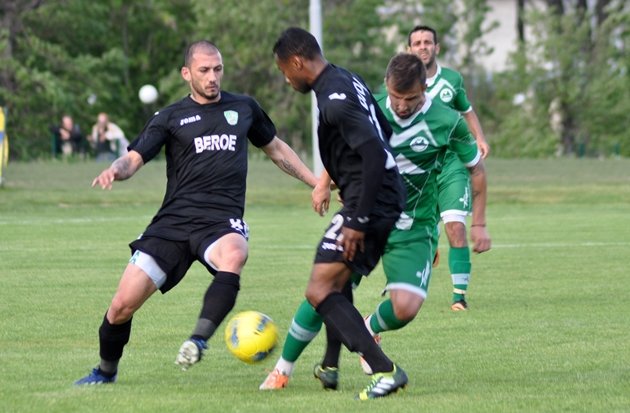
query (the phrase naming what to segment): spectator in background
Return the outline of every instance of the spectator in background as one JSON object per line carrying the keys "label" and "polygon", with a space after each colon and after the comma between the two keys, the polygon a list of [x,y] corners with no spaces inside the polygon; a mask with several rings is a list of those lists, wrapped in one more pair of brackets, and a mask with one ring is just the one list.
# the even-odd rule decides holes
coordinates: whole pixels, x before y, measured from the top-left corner
{"label": "spectator in background", "polygon": [[110,162],[125,154],[129,143],[125,137],[124,133],[118,125],[110,121],[106,113],[102,112],[97,115],[97,122],[92,128],[92,132],[89,138],[92,147],[95,151],[97,161],[103,161]]}
{"label": "spectator in background", "polygon": [[59,126],[53,128],[53,133],[55,137],[55,148],[54,152],[56,156],[61,153],[64,159],[65,159],[75,154],[84,154],[84,138],[78,125],[74,123],[73,118],[69,115],[63,115]]}

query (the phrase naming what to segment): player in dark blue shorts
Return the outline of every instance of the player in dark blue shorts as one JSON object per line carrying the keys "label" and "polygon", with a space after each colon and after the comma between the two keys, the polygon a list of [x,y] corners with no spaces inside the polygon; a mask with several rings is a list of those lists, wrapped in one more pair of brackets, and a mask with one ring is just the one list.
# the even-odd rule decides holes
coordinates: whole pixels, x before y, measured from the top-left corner
{"label": "player in dark blue shorts", "polygon": [[[326,61],[315,38],[303,29],[291,28],[282,32],[273,49],[277,66],[294,89],[302,93],[315,92],[319,113],[318,136],[321,159],[326,170],[339,189],[344,205],[334,216],[319,245],[305,295],[308,302],[316,311],[331,332],[351,351],[361,353],[373,368],[372,382],[356,396],[362,400],[386,396],[407,385],[407,377],[403,370],[392,362],[374,341],[365,326],[362,317],[342,290],[349,280],[352,273],[367,275],[376,265],[384,250],[388,235],[404,207],[405,193],[401,178],[387,144],[391,129],[366,85],[360,77]],[[328,190],[329,181],[323,180],[314,191]],[[267,389],[265,380],[260,389]],[[273,371],[268,379],[273,380]]]}
{"label": "player in dark blue shorts", "polygon": [[248,256],[248,228],[243,219],[246,187],[248,141],[265,152],[281,170],[314,187],[318,180],[289,146],[277,137],[275,125],[252,97],[221,91],[220,84],[223,74],[222,56],[215,45],[207,41],[197,41],[187,48],[181,74],[190,87],[190,95],[158,112],[150,119],[141,133],[130,145],[128,153],[115,161],[93,181],[92,185],[111,190],[113,181],[127,180],[165,148],[166,157],[167,187],[162,205],[142,235],[130,244],[132,256],[122,276],[115,294],[99,329],[100,363],[89,375],[77,381],[78,385],[108,383],[116,381],[119,361],[130,336],[132,316],[152,294],[159,289],[163,294],[178,284],[194,261],[200,261],[214,276],[205,294],[201,313],[191,337],[183,343],[176,361],[184,369],[200,360],[208,340],[235,304],[240,282],[240,274]]}

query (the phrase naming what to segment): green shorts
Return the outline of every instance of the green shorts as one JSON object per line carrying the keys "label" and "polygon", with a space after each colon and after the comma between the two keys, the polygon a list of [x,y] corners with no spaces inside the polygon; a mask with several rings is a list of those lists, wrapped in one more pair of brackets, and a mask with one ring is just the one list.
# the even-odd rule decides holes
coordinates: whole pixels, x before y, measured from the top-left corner
{"label": "green shorts", "polygon": [[382,260],[383,266],[387,281],[385,290],[405,290],[426,298],[431,275],[436,242],[435,238],[435,224],[423,225],[415,223],[410,230],[393,229],[389,237]]}
{"label": "green shorts", "polygon": [[[472,195],[469,172],[466,168],[452,152],[448,152],[445,158],[443,171],[437,176],[438,188],[438,206],[440,217],[444,222],[455,220],[465,223],[465,217],[471,214],[472,208]],[[446,217],[455,217],[455,219],[443,219]]]}

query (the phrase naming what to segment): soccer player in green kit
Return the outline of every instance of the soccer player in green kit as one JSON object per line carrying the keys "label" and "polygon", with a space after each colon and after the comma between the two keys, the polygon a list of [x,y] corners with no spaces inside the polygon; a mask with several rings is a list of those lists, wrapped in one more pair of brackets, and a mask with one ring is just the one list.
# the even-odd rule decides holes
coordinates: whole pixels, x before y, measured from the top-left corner
{"label": "soccer player in green kit", "polygon": [[[422,62],[416,55],[403,53],[393,57],[388,66],[385,80],[388,94],[375,97],[393,131],[389,142],[407,190],[406,206],[390,235],[382,260],[387,279],[386,288],[391,296],[379,304],[375,312],[366,318],[366,326],[373,337],[384,331],[401,329],[417,315],[426,297],[431,274],[436,242],[434,229],[437,223],[436,209],[438,194],[437,178],[447,150],[453,151],[470,171],[473,190],[473,223],[485,221],[486,179],[483,161],[474,140],[459,113],[434,101],[426,93],[426,72]],[[260,387],[263,391],[286,387],[295,362],[303,350],[319,331],[322,323],[311,306],[305,301],[296,312],[283,347],[283,352],[274,369]],[[326,389],[337,389],[338,379],[339,346],[334,344],[334,337],[329,334],[327,352],[321,364],[315,366],[314,374]],[[483,252],[490,249],[490,238],[484,226],[474,226],[471,235],[474,251]],[[316,209],[324,200],[314,190],[312,203]],[[363,362],[364,371],[370,375],[370,366]]]}
{"label": "soccer player in green kit", "polygon": [[[455,153],[447,151],[442,172],[438,175],[439,198],[439,211],[450,246],[448,260],[453,286],[452,310],[457,311],[468,309],[466,297],[471,271],[471,263],[466,231],[466,216],[471,212],[470,185],[468,172]],[[461,113],[477,143],[482,158],[486,158],[490,151],[478,118],[467,97],[461,74],[456,71],[439,65],[436,58],[440,48],[436,31],[432,27],[419,25],[413,28],[408,35],[408,52],[415,54],[422,60],[427,70],[427,93],[432,99],[440,102]],[[487,223],[474,221],[471,229]]]}

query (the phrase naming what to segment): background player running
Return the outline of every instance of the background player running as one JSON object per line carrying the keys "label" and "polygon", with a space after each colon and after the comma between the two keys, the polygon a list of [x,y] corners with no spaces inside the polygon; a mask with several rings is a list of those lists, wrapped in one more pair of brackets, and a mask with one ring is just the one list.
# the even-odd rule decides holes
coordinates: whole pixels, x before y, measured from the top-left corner
{"label": "background player running", "polygon": [[[468,172],[455,153],[448,151],[445,158],[443,170],[438,177],[439,199],[439,211],[450,246],[448,260],[453,286],[452,307],[454,311],[466,310],[468,306],[466,296],[472,267],[466,232],[466,217],[471,211],[470,181]],[[461,112],[471,132],[475,139],[481,155],[485,160],[490,150],[478,118],[468,99],[461,74],[456,71],[438,64],[436,57],[440,50],[437,33],[432,27],[420,25],[413,28],[408,35],[408,51],[417,55],[423,62],[427,70],[427,93],[431,98]],[[486,226],[485,222],[473,221],[472,226]]]}

